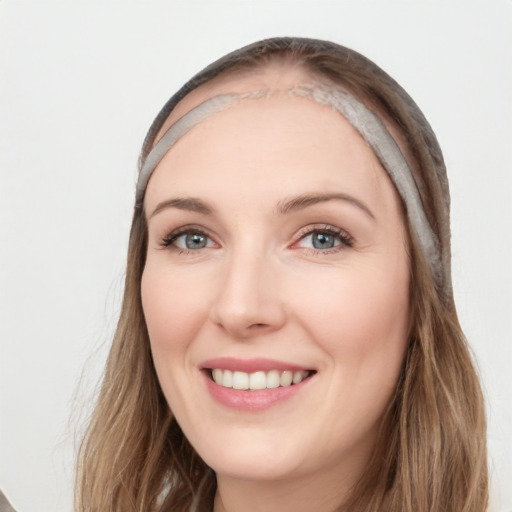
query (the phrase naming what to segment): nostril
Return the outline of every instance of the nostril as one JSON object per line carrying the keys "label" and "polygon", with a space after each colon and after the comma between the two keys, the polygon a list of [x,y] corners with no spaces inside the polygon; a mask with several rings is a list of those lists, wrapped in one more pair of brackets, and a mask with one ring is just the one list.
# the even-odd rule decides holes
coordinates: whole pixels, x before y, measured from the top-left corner
{"label": "nostril", "polygon": [[261,323],[254,323],[249,326],[249,329],[252,329],[266,327],[267,324]]}

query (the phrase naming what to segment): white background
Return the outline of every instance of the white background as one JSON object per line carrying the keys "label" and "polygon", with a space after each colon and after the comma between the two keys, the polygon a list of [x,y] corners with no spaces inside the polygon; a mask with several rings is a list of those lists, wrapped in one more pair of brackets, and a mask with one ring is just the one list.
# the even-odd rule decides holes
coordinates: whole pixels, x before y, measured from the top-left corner
{"label": "white background", "polygon": [[117,2],[26,2],[0,1],[0,412],[0,486],[20,512],[71,511],[74,443],[89,409],[115,322],[122,290],[123,273],[139,149],[148,126],[167,98],[191,75],[222,54],[260,38],[283,34],[326,38],[351,47],[373,59],[402,84],[422,108],[437,134],[447,160],[452,192],[454,286],[462,325],[474,348],[488,401],[490,454],[493,483],[493,510],[512,512],[512,436],[511,320],[512,316],[512,4],[511,0],[459,1],[320,1],[316,0]]}

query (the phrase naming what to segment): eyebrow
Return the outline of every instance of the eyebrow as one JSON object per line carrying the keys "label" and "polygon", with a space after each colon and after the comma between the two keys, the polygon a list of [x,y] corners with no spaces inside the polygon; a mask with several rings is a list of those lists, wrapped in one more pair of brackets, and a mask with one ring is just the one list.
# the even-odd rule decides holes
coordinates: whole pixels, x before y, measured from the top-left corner
{"label": "eyebrow", "polygon": [[278,212],[282,214],[286,214],[306,208],[319,203],[337,200],[345,201],[361,210],[372,219],[375,220],[375,216],[367,205],[358,199],[343,193],[331,193],[327,194],[319,193],[317,194],[304,194],[278,204]]}
{"label": "eyebrow", "polygon": [[[319,203],[335,200],[339,200],[347,202],[352,205],[357,207],[375,221],[375,217],[371,210],[361,201],[349,195],[342,193],[334,193],[328,194],[318,193],[316,194],[304,194],[285,201],[279,201],[276,211],[280,214],[288,214],[296,211],[301,210]],[[153,217],[162,211],[171,208],[195,212],[205,215],[210,215],[214,213],[214,209],[201,199],[193,198],[174,198],[160,202],[151,214],[149,218]]]}
{"label": "eyebrow", "polygon": [[197,212],[206,215],[210,215],[214,212],[213,208],[209,206],[206,202],[196,198],[174,198],[160,202],[151,214],[149,218],[153,217],[162,211],[169,208],[175,208],[183,210]]}

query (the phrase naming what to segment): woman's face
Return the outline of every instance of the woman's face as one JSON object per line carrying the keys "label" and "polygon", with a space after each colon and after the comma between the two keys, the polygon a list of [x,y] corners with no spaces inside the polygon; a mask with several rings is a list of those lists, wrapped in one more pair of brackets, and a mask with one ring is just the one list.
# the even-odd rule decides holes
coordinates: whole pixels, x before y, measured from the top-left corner
{"label": "woman's face", "polygon": [[[156,371],[166,399],[181,428],[202,458],[221,476],[254,480],[291,478],[325,474],[358,475],[366,463],[374,445],[379,422],[393,394],[406,349],[409,313],[409,270],[406,235],[395,190],[371,149],[340,114],[307,99],[277,93],[268,98],[246,100],[203,121],[180,139],[159,164],[147,187],[145,205],[149,234],[147,258],[142,280],[142,299]],[[215,89],[215,94],[249,87],[250,79],[232,78]],[[213,91],[202,90],[185,98],[180,107],[183,112]]]}

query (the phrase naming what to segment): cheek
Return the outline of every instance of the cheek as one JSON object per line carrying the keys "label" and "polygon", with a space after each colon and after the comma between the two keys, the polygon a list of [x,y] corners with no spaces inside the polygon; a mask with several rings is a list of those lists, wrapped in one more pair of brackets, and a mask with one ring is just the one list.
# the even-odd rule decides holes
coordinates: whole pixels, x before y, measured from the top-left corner
{"label": "cheek", "polygon": [[332,279],[330,285],[322,290],[313,285],[314,292],[304,294],[308,299],[308,304],[302,311],[302,326],[329,357],[328,373],[330,383],[318,404],[318,410],[329,418],[332,446],[357,446],[366,440],[374,439],[379,423],[393,395],[401,369],[408,341],[409,311],[409,287],[408,272],[388,273],[373,272],[367,268],[359,272],[351,272],[350,277],[342,276],[338,280]]}
{"label": "cheek", "polygon": [[328,286],[318,287],[318,281],[312,281],[301,296],[307,298],[301,309],[300,319],[304,327],[331,358],[339,378],[344,382],[351,385],[357,382],[361,389],[373,386],[393,389],[402,363],[407,343],[409,323],[409,277],[407,265],[383,266],[383,270],[362,267],[357,269],[351,269],[350,273],[339,272],[327,281]]}
{"label": "cheek", "polygon": [[[209,291],[205,284],[209,281],[193,279],[196,277],[185,271],[171,271],[165,263],[150,260],[146,265],[141,282],[141,292],[142,304],[150,341],[153,362],[161,388],[172,411],[177,415],[186,411],[191,392],[182,384],[189,381],[193,367],[190,363],[191,346],[207,316],[208,309],[206,305],[209,297]],[[197,395],[191,402],[199,401]]]}
{"label": "cheek", "polygon": [[209,282],[204,280],[200,286],[192,280],[186,272],[171,272],[164,267],[148,262],[142,276],[141,289],[142,304],[156,366],[159,366],[159,354],[164,353],[178,353],[186,348],[194,336],[207,312],[205,305],[208,291],[203,284]]}

